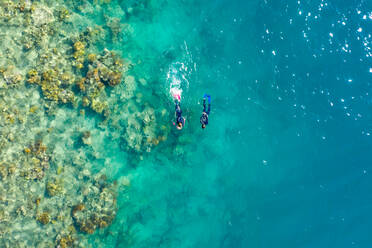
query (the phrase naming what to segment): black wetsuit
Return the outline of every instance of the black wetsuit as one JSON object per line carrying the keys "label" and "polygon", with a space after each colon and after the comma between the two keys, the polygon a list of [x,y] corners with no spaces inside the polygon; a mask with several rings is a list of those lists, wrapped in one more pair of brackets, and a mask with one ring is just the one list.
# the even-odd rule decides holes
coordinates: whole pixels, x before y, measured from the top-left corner
{"label": "black wetsuit", "polygon": [[210,103],[208,103],[208,110],[206,110],[206,106],[205,99],[203,99],[203,112],[201,117],[200,118],[200,123],[203,125],[207,125],[208,123],[208,118],[210,111]]}
{"label": "black wetsuit", "polygon": [[175,105],[176,121],[177,126],[180,122],[181,123],[183,127],[185,123],[185,119],[182,116],[182,111],[180,107],[180,102],[176,100],[175,102],[176,106]]}

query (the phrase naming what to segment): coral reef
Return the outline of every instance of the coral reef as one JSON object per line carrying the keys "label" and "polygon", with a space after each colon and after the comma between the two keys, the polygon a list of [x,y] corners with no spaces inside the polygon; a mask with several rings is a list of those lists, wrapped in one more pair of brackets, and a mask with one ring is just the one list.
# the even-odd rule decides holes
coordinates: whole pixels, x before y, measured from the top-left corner
{"label": "coral reef", "polygon": [[23,78],[23,76],[18,72],[16,72],[14,66],[8,66],[5,68],[0,68],[0,75],[4,80],[8,86],[15,86],[21,82],[22,82]]}
{"label": "coral reef", "polygon": [[[89,19],[89,15],[101,9],[90,1],[41,1],[5,0],[0,2],[0,94],[0,247],[89,247],[86,236],[113,223],[117,212],[117,186],[105,177],[105,171],[101,171],[103,165],[111,166],[110,160],[105,157],[110,150],[100,145],[105,140],[110,140],[115,147],[120,142],[123,150],[134,151],[133,157],[148,152],[165,141],[170,130],[166,123],[169,118],[164,111],[165,104],[161,94],[152,91],[151,84],[156,82],[132,70],[135,66],[130,55],[125,59],[122,54],[114,51],[117,46],[108,46],[110,50],[104,48],[107,40],[111,42],[122,42],[124,37],[128,40],[133,31],[131,25],[122,21],[136,13],[140,7],[135,3],[126,3],[124,19],[104,15],[104,24],[100,25]],[[128,188],[130,183],[128,178],[121,183]],[[25,234],[20,239],[19,233]]]}
{"label": "coral reef", "polygon": [[82,138],[82,142],[86,145],[91,145],[91,133],[88,131],[84,131],[86,132],[83,132]]}
{"label": "coral reef", "polygon": [[40,214],[37,217],[37,221],[42,224],[45,225],[49,223],[50,221],[50,216],[48,212],[44,212]]}
{"label": "coral reef", "polygon": [[[77,29],[73,32],[65,32],[70,26],[69,19],[76,16],[62,2],[49,4],[37,1],[0,1],[0,47],[0,201],[0,247],[67,247],[71,246],[88,247],[83,232],[74,230],[75,221],[71,213],[71,207],[82,201],[87,207],[85,211],[101,213],[97,218],[92,218],[99,229],[111,224],[115,216],[116,206],[107,202],[110,194],[103,188],[82,198],[79,188],[88,185],[94,188],[95,179],[89,174],[89,163],[86,158],[83,163],[67,159],[66,151],[70,141],[79,139],[70,137],[67,141],[63,138],[72,127],[64,126],[64,120],[54,124],[53,119],[66,115],[68,109],[63,109],[64,105],[69,103],[75,109],[82,103],[82,98],[92,95],[76,89],[76,82],[87,74],[89,65],[101,69],[102,83],[106,88],[120,84],[127,70],[122,68],[123,63],[120,57],[110,52],[101,54],[92,48],[92,44],[103,36],[100,27],[94,25],[84,31]],[[107,104],[94,96],[95,103],[92,107],[98,112],[107,108]],[[85,143],[89,145],[90,139],[85,132]],[[76,156],[82,151],[73,151],[71,156]],[[107,188],[114,188],[110,182],[106,182]],[[25,235],[19,240],[17,232]],[[96,204],[103,208],[98,210]],[[86,181],[82,182],[81,175]],[[95,200],[88,199],[95,196]]]}
{"label": "coral reef", "polygon": [[54,180],[48,181],[46,185],[46,191],[48,195],[49,196],[54,196],[63,193],[63,182],[60,180],[56,179]]}
{"label": "coral reef", "polygon": [[72,208],[71,214],[75,222],[76,226],[78,226],[79,230],[85,233],[91,234],[97,229],[106,227],[111,224],[115,217],[117,209],[116,204],[116,193],[113,187],[107,185],[106,181],[101,182],[97,179],[89,192],[85,197],[84,204],[80,203],[76,205]]}
{"label": "coral reef", "polygon": [[124,135],[122,136],[125,142],[126,149],[139,153],[144,152],[151,152],[152,148],[153,147],[166,140],[169,132],[170,131],[169,126],[165,126],[161,123],[164,123],[168,117],[164,113],[164,109],[159,109],[157,110],[148,103],[143,104],[142,94],[134,94],[134,93],[138,86],[134,77],[127,77],[125,83],[127,90],[123,93],[127,115],[127,119],[125,120],[126,128]]}
{"label": "coral reef", "polygon": [[103,55],[89,54],[87,58],[89,62],[87,75],[77,82],[77,86],[81,93],[83,94],[82,103],[85,107],[89,106],[91,109],[100,114],[109,108],[105,99],[107,98],[105,90],[105,86],[112,87],[116,86],[122,82],[123,75],[127,72],[129,68],[129,64],[125,65],[123,60],[114,53],[105,49]]}
{"label": "coral reef", "polygon": [[45,173],[46,170],[49,169],[49,163],[50,157],[47,153],[47,149],[45,145],[39,140],[29,147],[24,148],[24,152],[26,155],[25,164],[24,169],[19,174],[27,179],[32,180],[36,179],[40,180],[44,177]]}
{"label": "coral reef", "polygon": [[63,236],[59,238],[57,243],[57,247],[63,248],[70,247],[72,246],[75,240],[72,235],[65,235],[67,236]]}

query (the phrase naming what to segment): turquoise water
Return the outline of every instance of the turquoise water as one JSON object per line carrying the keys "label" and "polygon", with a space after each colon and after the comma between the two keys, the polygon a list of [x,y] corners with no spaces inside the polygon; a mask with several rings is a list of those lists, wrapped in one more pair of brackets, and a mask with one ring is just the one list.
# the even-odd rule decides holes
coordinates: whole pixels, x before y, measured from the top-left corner
{"label": "turquoise water", "polygon": [[[45,140],[55,156],[50,170],[56,173],[60,160],[77,166],[76,152],[86,164],[76,169],[106,175],[110,183],[117,184],[117,212],[111,225],[88,234],[81,234],[80,239],[87,239],[92,247],[367,247],[372,243],[369,232],[371,225],[370,173],[372,168],[371,83],[372,76],[371,43],[372,3],[364,0],[345,2],[336,0],[296,1],[157,0],[133,1],[112,0],[109,4],[98,1],[65,1],[65,6],[74,14],[66,25],[68,30],[79,31],[95,25],[101,25],[107,34],[89,49],[100,51],[104,48],[115,51],[133,64],[129,72],[136,80],[135,96],[131,95],[127,81],[106,92],[111,116],[102,124],[103,117],[88,109],[83,117],[77,114],[81,107],[62,105],[55,115],[45,116],[46,127],[55,126],[58,132]],[[157,125],[146,131],[144,126],[140,132],[166,136],[159,144],[142,147],[138,150],[130,145],[126,129],[132,125],[126,116],[137,113],[143,114],[155,109]],[[169,94],[170,80],[166,77],[171,71],[181,82],[183,92],[181,104],[186,121],[186,127],[180,132],[172,126],[174,105]],[[212,107],[207,128],[202,130],[199,123],[202,107],[201,102],[204,92],[212,95]],[[91,130],[91,144],[87,147],[78,142],[80,130]],[[107,25],[110,21],[122,24],[122,31],[114,35]],[[75,183],[68,188],[80,196],[83,191]],[[81,184],[90,182],[88,176],[78,177]],[[67,203],[69,213],[72,204]]]}
{"label": "turquoise water", "polygon": [[[107,236],[107,243],[119,247],[127,242],[135,247],[273,247],[278,245],[288,247],[367,247],[371,240],[368,234],[371,215],[368,210],[371,203],[368,192],[371,161],[370,121],[371,41],[371,4],[366,1],[354,1],[346,5],[340,1],[293,2],[287,1],[196,1],[173,1],[164,3],[151,20],[133,20],[135,33],[134,38],[142,47],[140,53],[159,66],[148,70],[157,75],[164,84],[164,73],[173,62],[184,63],[194,69],[187,75],[189,86],[184,93],[183,107],[189,122],[182,133],[172,132],[171,139],[184,150],[182,156],[176,156],[166,148],[147,158],[134,170],[138,178],[129,194],[134,203],[124,204],[112,229],[121,233],[133,232],[134,240]],[[199,128],[200,98],[204,92],[211,93],[213,101],[209,127],[204,131]]]}

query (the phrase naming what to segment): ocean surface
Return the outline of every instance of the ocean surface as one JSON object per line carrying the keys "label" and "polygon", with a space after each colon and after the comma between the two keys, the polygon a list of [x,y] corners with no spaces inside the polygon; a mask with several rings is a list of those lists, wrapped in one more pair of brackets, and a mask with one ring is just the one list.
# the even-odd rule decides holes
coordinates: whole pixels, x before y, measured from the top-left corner
{"label": "ocean surface", "polygon": [[[247,0],[196,0],[26,1],[25,10],[10,11],[9,1],[1,3],[1,64],[0,99],[3,110],[17,106],[33,116],[14,127],[11,111],[1,119],[1,139],[9,144],[1,144],[0,159],[2,166],[0,186],[0,229],[0,247],[201,247],[258,248],[281,247],[293,248],[328,247],[370,247],[372,243],[372,190],[372,2],[364,0],[319,0],[309,1]],[[31,17],[27,25],[38,27],[33,31],[13,32],[19,41],[28,33],[34,38],[35,53],[27,44],[8,37],[6,33],[26,27],[5,19],[4,13],[19,13],[26,21],[28,9]],[[31,155],[44,162],[40,154],[41,141],[50,165],[42,167],[43,174],[32,177],[10,170],[13,160],[20,172]],[[187,123],[181,132],[174,127],[174,102],[169,92],[175,82],[182,90],[181,107]],[[77,87],[64,83],[48,88],[55,80],[42,70],[48,67],[68,72]],[[201,128],[199,121],[202,110],[202,97],[206,93],[211,95],[211,111],[206,129]],[[125,71],[118,82],[103,79],[100,62],[113,71]],[[96,91],[93,81],[97,72],[104,88],[99,98],[94,98],[85,87]],[[64,97],[71,88],[76,97],[76,101],[50,96],[62,86]],[[108,58],[107,51],[113,51],[124,60],[124,69]],[[7,74],[9,62],[22,77],[19,81]],[[40,74],[41,82],[32,82],[32,67]],[[19,205],[28,197],[33,200],[29,208]],[[94,105],[97,99],[104,99],[103,110]],[[58,57],[58,62],[44,62],[54,56]],[[46,33],[39,41],[34,33]],[[97,61],[91,57],[88,53],[97,53]],[[90,218],[93,211],[103,215]],[[66,8],[69,17],[62,16]]]}

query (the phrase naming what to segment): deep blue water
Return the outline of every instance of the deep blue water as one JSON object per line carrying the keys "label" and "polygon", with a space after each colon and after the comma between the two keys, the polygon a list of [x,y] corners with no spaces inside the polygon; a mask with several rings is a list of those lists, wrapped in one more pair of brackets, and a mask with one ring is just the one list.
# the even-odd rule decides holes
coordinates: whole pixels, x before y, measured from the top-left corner
{"label": "deep blue water", "polygon": [[[371,81],[372,77],[371,48],[372,1],[271,1],[267,0],[237,1],[174,1],[149,1],[148,13],[129,19],[134,31],[132,40],[126,44],[112,44],[113,48],[120,49],[132,58],[141,58],[143,66],[137,69],[157,81],[154,91],[167,93],[166,72],[177,63],[183,63],[190,69],[183,74],[189,83],[184,89],[182,104],[188,123],[182,132],[172,131],[168,146],[157,150],[134,167],[114,170],[113,177],[128,173],[134,178],[127,198],[119,198],[120,211],[115,222],[104,235],[97,234],[100,239],[106,239],[107,247],[234,247],[370,247],[372,240],[370,234],[372,214],[371,178],[372,168]],[[202,132],[198,123],[201,110],[200,99],[204,92],[212,94],[212,110],[208,127]],[[119,165],[122,158],[112,154]],[[169,110],[174,108],[169,100]],[[174,149],[183,151],[175,154]],[[115,13],[114,8],[107,12]]]}

